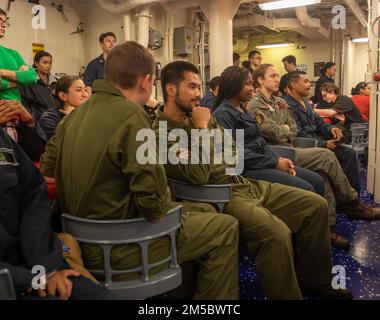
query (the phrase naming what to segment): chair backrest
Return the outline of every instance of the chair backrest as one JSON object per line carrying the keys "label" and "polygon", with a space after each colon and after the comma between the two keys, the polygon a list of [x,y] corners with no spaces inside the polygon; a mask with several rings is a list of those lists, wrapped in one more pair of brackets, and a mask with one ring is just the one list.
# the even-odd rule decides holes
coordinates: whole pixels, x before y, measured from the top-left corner
{"label": "chair backrest", "polygon": [[368,125],[367,123],[361,124],[363,123],[354,123],[352,124],[351,125],[351,132],[352,140],[351,145],[353,149],[358,153],[356,154],[364,154],[365,150],[368,145]]}
{"label": "chair backrest", "polygon": [[353,129],[359,128],[368,129],[369,127],[369,123],[365,122],[363,123],[351,123],[351,128],[350,126],[351,131]]}
{"label": "chair backrest", "polygon": [[16,296],[14,288],[12,279],[8,269],[0,269],[0,300],[15,300]]}
{"label": "chair backrest", "polygon": [[[168,212],[164,220],[158,223],[152,223],[143,218],[119,221],[121,220],[92,220],[75,217],[68,214],[62,214],[62,223],[64,232],[73,235],[80,244],[93,244],[101,247],[103,251],[104,270],[88,270],[95,275],[102,275],[105,279],[102,284],[116,295],[119,299],[143,299],[164,293],[173,289],[181,285],[182,279],[181,269],[177,261],[176,232],[182,223],[182,206],[178,206]],[[114,270],[111,266],[111,252],[114,246],[124,245],[122,244],[137,244],[140,248],[141,264],[136,268],[124,270]],[[170,241],[170,253],[168,257],[156,263],[150,264],[148,261],[148,249],[150,241],[167,236]],[[113,276],[127,275],[133,273],[140,273],[141,279],[125,281],[113,281]],[[169,264],[169,267],[157,273],[150,275],[151,268]]]}
{"label": "chair backrest", "polygon": [[168,179],[168,183],[170,188],[173,199],[177,201],[179,200],[183,200],[208,203],[216,206],[219,212],[223,213],[225,205],[231,201],[232,195],[232,187],[230,184],[220,185],[193,185],[183,182],[172,179]]}
{"label": "chair backrest", "polygon": [[316,147],[318,146],[318,142],[316,139],[310,138],[296,137],[293,141],[293,143],[294,147],[299,148],[311,148]]}
{"label": "chair backrest", "polygon": [[293,163],[297,163],[298,158],[296,149],[292,147],[280,146],[274,145],[270,145],[271,148],[278,156],[290,159]]}

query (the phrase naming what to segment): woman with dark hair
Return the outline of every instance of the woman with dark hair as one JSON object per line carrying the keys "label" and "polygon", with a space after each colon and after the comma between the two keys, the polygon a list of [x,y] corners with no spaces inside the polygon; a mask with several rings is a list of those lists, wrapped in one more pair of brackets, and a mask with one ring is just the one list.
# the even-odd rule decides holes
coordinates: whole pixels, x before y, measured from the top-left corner
{"label": "woman with dark hair", "polygon": [[353,88],[351,92],[352,96],[351,98],[359,110],[362,116],[363,120],[367,122],[369,121],[370,105],[370,84],[366,82],[361,82],[357,84],[355,88]]}
{"label": "woman with dark hair", "polygon": [[[324,183],[322,178],[317,174],[309,170],[294,166],[291,160],[277,156],[266,142],[260,134],[259,128],[254,118],[242,107],[242,103],[248,102],[252,97],[254,88],[251,73],[246,68],[230,67],[223,72],[219,81],[219,92],[215,104],[214,115],[218,123],[226,129],[232,130],[232,135],[236,140],[236,130],[240,129],[244,130],[244,169],[243,176],[253,179],[268,181],[274,183],[279,183],[311,191],[314,191],[323,196],[324,194]],[[235,141],[239,146],[240,141]]]}
{"label": "woman with dark hair", "polygon": [[33,85],[29,86],[24,86],[20,87],[20,90],[24,104],[28,108],[35,118],[38,121],[43,113],[50,108],[58,106],[57,101],[53,96],[52,93],[56,84],[56,80],[51,73],[52,65],[52,56],[50,53],[42,51],[37,53],[34,58],[34,62],[33,66],[37,74],[37,83]]}
{"label": "woman with dark hair", "polygon": [[322,97],[321,90],[321,86],[326,83],[335,83],[334,77],[336,76],[337,71],[337,67],[335,63],[333,62],[327,62],[321,70],[321,75],[319,79],[317,81],[315,87],[314,103],[318,103],[318,108],[331,108],[332,105],[325,102]]}
{"label": "woman with dark hair", "polygon": [[58,124],[63,118],[65,116],[69,115],[74,109],[78,107],[87,100],[89,96],[85,89],[85,86],[83,82],[79,77],[75,76],[64,76],[58,80],[54,93],[56,97],[59,101],[60,105],[54,108],[49,109],[43,113],[40,119],[40,124],[45,133],[48,140],[55,135],[56,128]]}
{"label": "woman with dark hair", "polygon": [[200,106],[209,108],[211,112],[212,112],[216,98],[218,91],[218,82],[220,77],[219,76],[215,76],[217,77],[212,78],[209,84],[210,91],[206,93],[203,97],[200,102]]}

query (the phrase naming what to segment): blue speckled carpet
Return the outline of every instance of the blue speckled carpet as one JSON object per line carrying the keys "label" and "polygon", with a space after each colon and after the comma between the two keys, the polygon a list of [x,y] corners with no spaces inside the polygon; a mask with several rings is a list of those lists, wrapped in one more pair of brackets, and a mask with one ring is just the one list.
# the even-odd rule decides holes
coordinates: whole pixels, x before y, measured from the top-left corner
{"label": "blue speckled carpet", "polygon": [[[346,271],[346,284],[348,288],[352,290],[355,300],[365,299],[366,300],[380,300],[380,221],[375,222],[353,221],[347,219],[344,213],[338,211],[338,223],[336,228],[337,232],[343,235],[349,239],[351,243],[351,247],[349,251],[345,251],[342,249],[333,248],[333,264],[344,266]],[[254,257],[242,248],[240,252],[240,298],[244,300],[249,299],[264,299],[265,297],[261,289],[259,280],[255,271],[254,262]],[[367,179],[366,170],[361,169],[361,199],[368,204],[374,205],[372,196],[366,192],[366,183]]]}

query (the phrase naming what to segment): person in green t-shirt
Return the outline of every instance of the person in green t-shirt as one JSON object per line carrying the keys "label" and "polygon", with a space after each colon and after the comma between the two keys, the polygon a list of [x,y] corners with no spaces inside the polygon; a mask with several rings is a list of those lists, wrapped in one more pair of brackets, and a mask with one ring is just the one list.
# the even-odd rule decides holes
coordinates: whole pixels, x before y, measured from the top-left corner
{"label": "person in green t-shirt", "polygon": [[[37,80],[37,76],[33,68],[27,65],[18,52],[0,45],[0,127],[10,135],[13,140],[19,143],[27,154],[31,157],[33,161],[38,161],[43,145],[43,140],[37,132],[37,125],[32,115],[21,103],[21,96],[18,87],[20,85],[28,85],[35,84]],[[5,35],[9,19],[5,11],[0,8],[0,41]]]}
{"label": "person in green t-shirt", "polygon": [[[14,100],[21,101],[18,85],[26,85],[35,84],[37,80],[37,77],[34,69],[27,65],[18,52],[14,50],[6,48],[0,45],[0,77],[1,81],[0,92],[0,99],[7,100]],[[0,9],[0,39],[4,38],[6,29],[8,25],[8,19],[6,12]]]}

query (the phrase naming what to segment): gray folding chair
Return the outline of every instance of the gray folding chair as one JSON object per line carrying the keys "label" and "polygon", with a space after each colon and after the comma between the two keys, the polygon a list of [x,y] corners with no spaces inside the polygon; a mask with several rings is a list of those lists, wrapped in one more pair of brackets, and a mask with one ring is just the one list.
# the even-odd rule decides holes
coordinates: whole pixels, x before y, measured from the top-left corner
{"label": "gray folding chair", "polygon": [[16,296],[14,288],[12,279],[8,269],[1,269],[0,272],[0,300],[15,300]]}
{"label": "gray folding chair", "polygon": [[274,145],[270,145],[270,147],[278,156],[290,159],[293,163],[297,163],[298,158],[297,157],[297,153],[295,148],[294,147],[290,147]]}
{"label": "gray folding chair", "polygon": [[281,146],[275,145],[269,145],[272,149],[278,156],[290,159],[295,164],[297,164],[298,158],[297,149],[302,148],[310,148],[317,147],[318,143],[319,142],[315,139],[309,138],[296,137],[293,141],[293,143],[294,147]]}
{"label": "gray folding chair", "polygon": [[[120,221],[121,220],[109,220],[105,221],[84,219],[65,214],[62,215],[62,223],[64,232],[68,233],[74,236],[79,243],[97,245],[102,248],[104,257],[104,270],[89,270],[92,274],[104,276],[105,280],[101,283],[119,299],[127,300],[132,299],[143,299],[165,293],[181,285],[182,281],[182,276],[181,269],[177,262],[176,232],[182,223],[182,206],[178,206],[168,212],[164,220],[158,223],[152,223],[143,218]],[[113,247],[128,244],[136,244],[140,247],[141,259],[141,265],[135,268],[126,270],[114,270],[111,265],[111,252]],[[164,236],[168,236],[170,240],[170,255],[165,259],[153,264],[149,264],[148,259],[148,249],[149,243],[153,240]],[[130,274],[133,273],[140,273],[142,278],[128,281],[113,281],[113,276]],[[161,271],[152,275],[149,274],[152,268],[170,263],[168,267]]]}
{"label": "gray folding chair", "polygon": [[368,123],[352,123],[351,126],[351,131],[352,141],[350,146],[356,151],[358,155],[360,154],[364,154],[366,149],[368,146]]}
{"label": "gray folding chair", "polygon": [[193,185],[172,179],[168,179],[168,183],[171,191],[172,197],[174,201],[184,200],[198,202],[208,203],[213,205],[222,213],[226,204],[230,202],[232,197],[232,187],[230,184],[220,185],[201,185],[203,186]]}
{"label": "gray folding chair", "polygon": [[369,127],[369,123],[365,122],[361,123],[351,123],[351,127],[350,127],[351,129],[358,128],[368,129]]}
{"label": "gray folding chair", "polygon": [[293,144],[295,148],[310,148],[317,147],[318,145],[318,140],[311,138],[296,137],[293,141]]}

